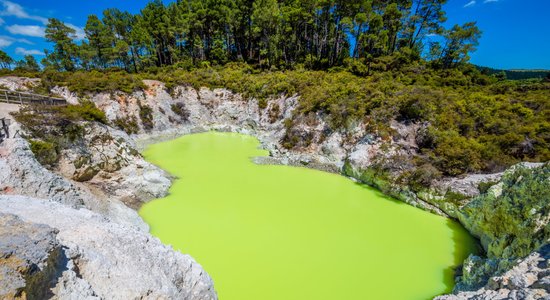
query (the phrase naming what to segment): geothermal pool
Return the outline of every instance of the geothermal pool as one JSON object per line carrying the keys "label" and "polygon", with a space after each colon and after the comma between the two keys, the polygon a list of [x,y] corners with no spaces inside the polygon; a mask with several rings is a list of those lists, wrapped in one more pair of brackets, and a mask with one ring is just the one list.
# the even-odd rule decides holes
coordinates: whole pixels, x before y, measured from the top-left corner
{"label": "geothermal pool", "polygon": [[253,300],[416,299],[427,299],[452,290],[454,270],[475,248],[475,242],[459,224],[386,197],[377,191],[341,176],[308,169],[284,166],[263,166],[252,163],[251,157],[268,155],[266,151],[258,150],[259,142],[253,137],[230,133],[212,133],[192,135],[150,146],[144,154],[146,159],[177,177],[168,197],[151,202],[140,209],[140,214],[151,227],[151,233],[176,249],[193,256],[212,277],[221,300]]}

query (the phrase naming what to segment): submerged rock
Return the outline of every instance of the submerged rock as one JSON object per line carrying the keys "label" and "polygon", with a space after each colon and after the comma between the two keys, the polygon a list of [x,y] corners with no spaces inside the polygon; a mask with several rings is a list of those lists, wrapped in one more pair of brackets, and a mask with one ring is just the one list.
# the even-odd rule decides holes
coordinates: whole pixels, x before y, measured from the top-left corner
{"label": "submerged rock", "polygon": [[[44,274],[40,286],[44,287],[50,284],[50,289],[41,289],[45,293],[51,293],[51,297],[58,299],[191,299],[203,300],[217,299],[211,279],[202,268],[190,257],[174,251],[149,234],[112,222],[101,216],[85,209],[76,210],[57,203],[29,198],[12,196],[0,196],[0,213],[14,215],[19,217],[0,215],[0,253],[0,270],[10,273],[14,280],[6,281],[2,278],[2,283],[14,283],[0,291],[9,296],[35,289],[38,285],[37,280],[29,278],[23,266],[36,265],[38,269],[30,274]],[[6,263],[6,257],[20,264]],[[24,272],[13,271],[13,267]]]}

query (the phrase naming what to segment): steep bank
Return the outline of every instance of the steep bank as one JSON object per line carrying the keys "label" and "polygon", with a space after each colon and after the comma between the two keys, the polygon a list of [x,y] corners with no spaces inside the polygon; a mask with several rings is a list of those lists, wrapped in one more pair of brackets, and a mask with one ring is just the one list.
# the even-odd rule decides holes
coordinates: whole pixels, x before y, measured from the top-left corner
{"label": "steep bank", "polygon": [[[31,299],[42,299],[51,297],[58,299],[199,299],[209,300],[217,298],[209,277],[193,259],[161,244],[159,240],[141,231],[112,222],[102,216],[85,209],[76,210],[58,203],[17,196],[0,196],[0,238],[0,274],[7,274],[8,278],[2,277],[1,297],[27,297]],[[11,283],[6,288],[3,283]]]}
{"label": "steep bank", "polygon": [[[129,94],[119,92],[84,95],[105,112],[110,121],[120,128],[133,133],[140,133],[136,137],[141,145],[184,134],[209,130],[237,131],[258,136],[264,148],[270,151],[272,157],[258,162],[306,166],[334,172],[340,172],[379,188],[383,191],[412,205],[443,215],[447,215],[457,218],[462,215],[462,210],[476,197],[486,191],[488,187],[499,181],[503,174],[472,174],[459,178],[445,178],[434,181],[430,180],[431,169],[411,172],[413,156],[419,149],[418,142],[423,139],[425,124],[410,124],[393,121],[391,127],[394,132],[393,137],[389,139],[368,128],[366,124],[355,124],[346,130],[336,131],[329,130],[327,116],[320,113],[301,115],[296,111],[298,96],[287,97],[283,96],[270,99],[265,106],[255,99],[246,99],[239,95],[223,89],[212,90],[204,88],[197,90],[191,87],[179,86],[168,90],[162,82],[145,80],[146,90]],[[70,92],[67,88],[57,86],[56,91],[75,103],[84,97]],[[82,184],[88,185],[94,182],[101,184],[106,180],[96,173]],[[493,270],[481,278],[476,285],[483,285],[487,277],[503,271]],[[288,148],[289,139],[294,146]],[[410,178],[416,179],[411,183]]]}

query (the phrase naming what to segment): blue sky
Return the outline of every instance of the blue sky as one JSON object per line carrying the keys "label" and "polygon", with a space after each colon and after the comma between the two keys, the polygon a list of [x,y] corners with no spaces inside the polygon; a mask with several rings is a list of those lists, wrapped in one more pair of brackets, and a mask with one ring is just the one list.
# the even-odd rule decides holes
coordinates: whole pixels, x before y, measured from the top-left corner
{"label": "blue sky", "polygon": [[[446,9],[448,17],[447,25],[451,26],[457,23],[462,24],[469,21],[477,21],[483,34],[478,51],[473,54],[471,61],[475,64],[497,68],[512,69],[516,68],[535,69],[550,69],[550,0],[449,0]],[[147,0],[5,0],[0,0],[0,48],[18,60],[25,54],[33,54],[40,60],[43,50],[50,46],[42,39],[45,21],[50,17],[58,18],[76,28],[79,34],[83,34],[82,29],[89,14],[101,14],[104,9],[114,7],[136,13],[149,1]]]}

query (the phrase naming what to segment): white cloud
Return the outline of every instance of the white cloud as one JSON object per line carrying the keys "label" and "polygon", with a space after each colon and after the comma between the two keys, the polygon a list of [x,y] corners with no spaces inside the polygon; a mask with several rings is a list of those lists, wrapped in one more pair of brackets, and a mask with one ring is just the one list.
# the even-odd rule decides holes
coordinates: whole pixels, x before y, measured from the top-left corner
{"label": "white cloud", "polygon": [[33,43],[25,39],[19,39],[8,36],[0,36],[0,48],[8,47],[9,46],[16,42],[26,44],[32,45]]}
{"label": "white cloud", "polygon": [[15,53],[19,55],[45,55],[44,52],[36,49],[27,49],[20,47],[19,47],[15,49]]}
{"label": "white cloud", "polygon": [[[39,21],[45,25],[48,23],[48,19],[44,17],[30,14],[20,5],[16,3],[6,0],[0,0],[0,8],[4,8],[0,12],[0,16],[6,16],[15,17],[21,19],[25,19]],[[6,28],[10,33],[35,37],[45,37],[45,26],[29,25],[13,25],[11,26],[7,26]],[[67,26],[75,30],[76,39],[80,40],[85,39],[85,33],[83,28],[77,26],[66,22],[66,26]],[[4,24],[4,20],[0,17],[0,25]]]}
{"label": "white cloud", "polygon": [[7,37],[0,36],[0,48],[2,48],[10,46],[14,41],[11,39]]}
{"label": "white cloud", "polygon": [[84,29],[75,25],[68,23],[66,23],[66,27],[67,26],[75,30],[76,39],[78,40],[82,40],[86,37]]}
{"label": "white cloud", "polygon": [[6,27],[6,30],[12,34],[22,35],[34,37],[44,37],[45,35],[45,27],[33,25],[12,25]]}
{"label": "white cloud", "polygon": [[1,16],[12,16],[21,19],[26,19],[38,21],[44,24],[47,24],[48,20],[48,19],[40,16],[32,15],[26,12],[24,8],[18,4],[5,0],[0,0],[1,3],[3,7],[3,9],[0,13]]}
{"label": "white cloud", "polygon": [[[42,26],[32,25],[12,25],[6,27],[6,30],[12,34],[29,36],[34,37],[44,37],[46,28]],[[66,26],[75,30],[75,36],[77,40],[85,39],[85,33],[84,29],[75,25],[67,23]]]}
{"label": "white cloud", "polygon": [[498,0],[486,0],[482,3],[486,4],[489,3],[494,3],[500,1]]}
{"label": "white cloud", "polygon": [[465,9],[467,7],[470,7],[476,4],[476,2],[477,1],[473,0],[464,5]]}

